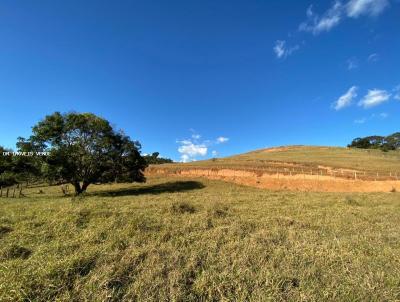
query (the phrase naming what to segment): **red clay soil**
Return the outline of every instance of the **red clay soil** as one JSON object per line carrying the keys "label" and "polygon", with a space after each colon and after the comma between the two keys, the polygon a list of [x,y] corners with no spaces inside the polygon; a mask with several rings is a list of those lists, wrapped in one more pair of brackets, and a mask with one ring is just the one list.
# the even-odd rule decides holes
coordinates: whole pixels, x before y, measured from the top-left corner
{"label": "red clay soil", "polygon": [[162,168],[151,167],[146,172],[147,175],[160,175],[190,177],[204,177],[209,179],[222,180],[255,187],[276,190],[311,191],[316,192],[387,192],[400,191],[400,181],[396,180],[380,180],[376,181],[368,180],[352,180],[330,176],[312,175],[301,174],[291,175],[259,173],[255,173],[250,171],[226,169],[188,169],[174,170]]}

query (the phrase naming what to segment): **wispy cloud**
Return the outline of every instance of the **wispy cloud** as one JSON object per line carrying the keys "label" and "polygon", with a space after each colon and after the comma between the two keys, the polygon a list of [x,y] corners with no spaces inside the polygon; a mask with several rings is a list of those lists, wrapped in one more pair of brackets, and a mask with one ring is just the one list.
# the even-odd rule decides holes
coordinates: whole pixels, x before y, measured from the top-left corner
{"label": "wispy cloud", "polygon": [[358,68],[358,60],[355,58],[351,58],[347,60],[347,69],[350,71]]}
{"label": "wispy cloud", "polygon": [[378,61],[379,59],[379,55],[377,53],[373,53],[367,57],[369,58],[367,59],[369,63],[373,63]]}
{"label": "wispy cloud", "polygon": [[299,25],[299,30],[313,33],[315,36],[323,32],[327,32],[340,24],[345,18],[356,18],[363,16],[375,17],[382,13],[389,5],[388,0],[351,0],[345,4],[343,4],[339,1],[335,1],[334,3],[327,11],[320,15],[313,12],[312,6],[309,7],[306,12],[307,20],[303,22]]}
{"label": "wispy cloud", "polygon": [[354,18],[358,18],[358,17],[363,15],[370,16],[376,16],[382,13],[389,5],[389,1],[387,0],[350,0],[346,6],[346,12],[348,17]]}
{"label": "wispy cloud", "polygon": [[229,139],[229,138],[221,136],[216,139],[217,143],[224,143],[230,140]]}
{"label": "wispy cloud", "polygon": [[367,121],[379,119],[379,120],[383,120],[387,118],[388,118],[389,114],[385,112],[381,112],[383,113],[375,114],[371,114],[368,118],[364,117],[359,119],[354,120],[354,123],[357,124],[363,124],[367,122]]}
{"label": "wispy cloud", "polygon": [[353,99],[357,97],[357,89],[359,89],[355,86],[352,86],[347,92],[338,98],[338,100],[333,103],[333,108],[338,111],[339,110],[340,110],[351,105],[353,101]]}
{"label": "wispy cloud", "polygon": [[339,24],[342,18],[342,4],[338,1],[321,16],[313,12],[311,5],[306,12],[307,20],[303,22],[299,25],[299,30],[302,31],[311,32],[315,35],[325,31],[330,31],[331,29]]}
{"label": "wispy cloud", "polygon": [[354,123],[357,124],[364,124],[366,122],[366,118],[360,118],[362,119],[358,119],[354,120]]}
{"label": "wispy cloud", "polygon": [[385,119],[390,115],[388,113],[384,112],[383,112],[379,114],[379,116],[381,119]]}
{"label": "wispy cloud", "polygon": [[400,85],[396,86],[393,90],[394,94],[394,99],[399,100],[400,100]]}
{"label": "wispy cloud", "polygon": [[391,95],[386,90],[372,89],[373,90],[368,90],[368,92],[362,99],[362,100],[357,104],[365,109],[366,109],[377,106],[389,100]]}
{"label": "wispy cloud", "polygon": [[299,49],[299,45],[295,45],[291,47],[287,47],[286,42],[285,40],[277,40],[275,43],[275,47],[274,45],[273,50],[277,58],[282,59],[283,59],[289,56],[294,52]]}

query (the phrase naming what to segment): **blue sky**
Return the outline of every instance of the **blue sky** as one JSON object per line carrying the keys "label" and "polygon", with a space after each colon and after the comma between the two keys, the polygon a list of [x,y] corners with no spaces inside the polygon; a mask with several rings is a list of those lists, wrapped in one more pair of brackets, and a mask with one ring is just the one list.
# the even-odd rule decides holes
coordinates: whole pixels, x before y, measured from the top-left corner
{"label": "blue sky", "polygon": [[47,114],[57,111],[92,112],[106,118],[133,138],[141,142],[145,153],[157,151],[176,160],[190,160],[235,154],[269,146],[292,144],[336,145],[344,146],[355,137],[376,134],[386,135],[399,130],[400,96],[400,2],[395,0],[291,1],[267,1],[263,0],[229,1],[145,1],[55,0],[25,1],[5,0],[0,2],[0,144],[12,148],[18,136],[29,136],[31,127]]}

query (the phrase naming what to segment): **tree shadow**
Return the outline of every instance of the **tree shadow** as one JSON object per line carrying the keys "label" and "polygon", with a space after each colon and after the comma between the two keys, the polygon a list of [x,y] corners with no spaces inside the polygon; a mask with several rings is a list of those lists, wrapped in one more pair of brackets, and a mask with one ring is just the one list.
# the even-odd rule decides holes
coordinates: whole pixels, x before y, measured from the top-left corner
{"label": "tree shadow", "polygon": [[176,181],[174,182],[168,182],[160,184],[153,185],[141,187],[122,189],[91,193],[90,195],[103,196],[103,197],[107,196],[116,197],[120,196],[139,195],[143,195],[147,194],[156,195],[164,193],[170,193],[183,192],[192,190],[201,189],[205,187],[201,182],[195,181]]}

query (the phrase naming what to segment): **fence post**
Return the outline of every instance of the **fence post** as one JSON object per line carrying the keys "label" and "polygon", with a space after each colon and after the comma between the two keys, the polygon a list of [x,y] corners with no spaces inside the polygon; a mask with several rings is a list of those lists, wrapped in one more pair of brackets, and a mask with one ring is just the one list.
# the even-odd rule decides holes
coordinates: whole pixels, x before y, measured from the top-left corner
{"label": "fence post", "polygon": [[6,192],[6,196],[8,199],[9,193],[9,188],[7,188]]}
{"label": "fence post", "polygon": [[13,194],[12,198],[15,198],[15,194],[16,188],[15,185],[13,189]]}
{"label": "fence post", "polygon": [[19,190],[19,194],[18,198],[21,198],[22,194],[22,185],[21,185]]}
{"label": "fence post", "polygon": [[0,197],[2,197],[3,188],[4,187],[0,186]]}

